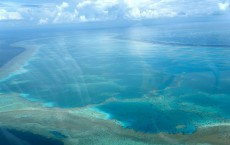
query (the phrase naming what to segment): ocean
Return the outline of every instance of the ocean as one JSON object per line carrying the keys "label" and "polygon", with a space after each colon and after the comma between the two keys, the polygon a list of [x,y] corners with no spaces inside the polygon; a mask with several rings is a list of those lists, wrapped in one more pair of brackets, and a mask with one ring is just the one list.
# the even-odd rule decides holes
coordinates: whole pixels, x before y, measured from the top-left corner
{"label": "ocean", "polygon": [[151,133],[155,134],[163,132],[171,134],[181,133],[184,134],[192,134],[197,131],[197,128],[214,123],[228,123],[230,118],[230,113],[229,109],[230,103],[230,32],[228,24],[219,22],[194,22],[190,23],[165,25],[147,26],[139,26],[124,28],[112,28],[102,29],[80,30],[61,32],[56,35],[47,32],[31,39],[20,37],[22,40],[14,44],[20,46],[13,51],[9,52],[11,48],[4,50],[9,45],[1,44],[1,51],[7,51],[8,56],[1,59],[0,65],[2,65],[14,56],[22,52],[23,47],[33,47],[37,49],[34,53],[22,67],[23,71],[18,70],[0,81],[0,94],[18,94],[23,98],[32,102],[41,103],[43,107],[52,108],[62,108],[66,109],[79,108],[90,106],[95,109],[107,114],[109,119],[118,121],[124,129],[132,129],[138,132]]}

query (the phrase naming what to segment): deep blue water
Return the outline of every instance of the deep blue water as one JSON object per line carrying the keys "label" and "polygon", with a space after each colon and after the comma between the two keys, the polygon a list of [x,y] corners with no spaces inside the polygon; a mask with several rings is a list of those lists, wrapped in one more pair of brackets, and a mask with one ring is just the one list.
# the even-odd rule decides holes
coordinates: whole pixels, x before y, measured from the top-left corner
{"label": "deep blue water", "polygon": [[11,129],[8,129],[0,128],[0,144],[3,145],[64,145],[64,143],[62,141],[53,139],[38,135],[28,132],[19,131]]}
{"label": "deep blue water", "polygon": [[0,66],[1,67],[8,62],[13,58],[21,53],[26,49],[23,48],[19,48],[19,47],[17,48],[9,46],[9,44],[13,43],[11,42],[0,42]]}
{"label": "deep blue water", "polygon": [[[229,98],[230,98],[230,32],[228,29],[229,24],[221,23],[192,23],[188,24],[166,25],[112,29],[89,30],[69,32],[63,32],[56,35],[47,33],[42,35],[43,39],[37,39],[20,42],[23,44],[31,44],[39,48],[35,55],[33,56],[24,68],[26,71],[22,73],[18,73],[7,79],[0,82],[0,93],[18,93],[23,97],[29,100],[43,103],[43,105],[50,107],[61,107],[65,108],[74,107],[80,107],[92,104],[102,103],[108,99],[113,98],[117,98],[119,102],[104,104],[98,107],[103,111],[111,115],[111,118],[116,119],[122,122],[129,128],[133,128],[140,131],[157,133],[162,131],[173,133],[179,132],[184,133],[193,133],[196,129],[197,125],[208,122],[228,121],[230,114],[228,107],[230,104]],[[135,99],[143,100],[147,103],[139,103]],[[125,98],[126,102],[122,103]],[[185,127],[177,127],[181,125]]]}
{"label": "deep blue water", "polygon": [[[134,129],[134,130],[146,132],[151,133],[167,132],[170,133],[192,133],[196,131],[196,126],[192,123],[194,122],[198,122],[203,119],[198,115],[194,113],[188,112],[186,112],[182,110],[164,110],[157,108],[154,104],[143,102],[113,102],[98,107],[99,109],[109,113],[111,114],[110,119],[114,119],[119,120],[123,123],[124,127]],[[184,127],[178,128],[177,127],[181,125]]]}
{"label": "deep blue water", "polygon": [[56,138],[63,139],[68,137],[64,135],[59,132],[55,131],[50,131],[51,135],[52,133]]}

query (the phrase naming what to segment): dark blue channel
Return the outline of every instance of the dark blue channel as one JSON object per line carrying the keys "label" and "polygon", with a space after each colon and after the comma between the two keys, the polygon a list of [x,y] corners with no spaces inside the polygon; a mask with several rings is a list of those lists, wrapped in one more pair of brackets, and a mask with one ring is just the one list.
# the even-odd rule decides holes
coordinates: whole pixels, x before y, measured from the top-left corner
{"label": "dark blue channel", "polygon": [[64,143],[62,141],[45,137],[40,135],[34,134],[30,132],[26,132],[10,129],[0,128],[0,144],[3,145],[64,145]]}

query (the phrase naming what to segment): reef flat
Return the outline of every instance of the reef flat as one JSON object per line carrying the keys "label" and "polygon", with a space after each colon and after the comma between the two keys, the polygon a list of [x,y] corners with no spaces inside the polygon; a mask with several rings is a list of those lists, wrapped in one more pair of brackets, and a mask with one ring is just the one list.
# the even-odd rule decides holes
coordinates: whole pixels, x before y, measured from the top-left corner
{"label": "reef flat", "polygon": [[[90,106],[79,108],[66,109],[60,108],[50,108],[44,107],[38,103],[31,102],[20,97],[16,94],[10,94],[6,95],[0,95],[0,107],[1,105],[0,112],[1,117],[0,120],[0,127],[19,130],[20,131],[27,131],[50,138],[57,139],[63,141],[65,145],[82,145],[80,144],[89,145],[116,144],[132,145],[163,144],[211,144],[226,145],[230,140],[230,128],[229,124],[216,125],[212,126],[208,126],[199,128],[195,133],[191,134],[176,134],[160,133],[154,134],[137,132],[131,129],[125,129],[120,126],[113,120],[106,120],[106,116],[97,111],[91,108],[96,106]],[[66,137],[62,138],[52,133],[54,131],[58,132]]]}

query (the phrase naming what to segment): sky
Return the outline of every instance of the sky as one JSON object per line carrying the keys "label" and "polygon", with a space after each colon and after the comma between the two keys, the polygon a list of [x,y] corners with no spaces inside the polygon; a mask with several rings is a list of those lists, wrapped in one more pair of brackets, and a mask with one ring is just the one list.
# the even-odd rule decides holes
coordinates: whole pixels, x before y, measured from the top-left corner
{"label": "sky", "polygon": [[15,25],[20,24],[43,25],[55,24],[78,23],[90,22],[94,21],[125,20],[134,20],[141,21],[149,19],[161,18],[188,17],[198,17],[202,16],[225,15],[229,14],[230,8],[230,0],[49,0],[51,1],[43,0],[0,0],[0,21],[1,25],[6,25],[10,24]]}

